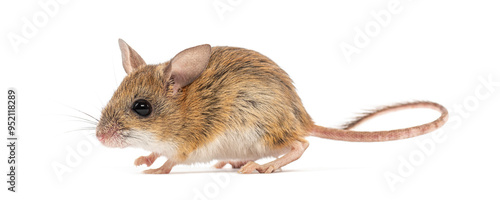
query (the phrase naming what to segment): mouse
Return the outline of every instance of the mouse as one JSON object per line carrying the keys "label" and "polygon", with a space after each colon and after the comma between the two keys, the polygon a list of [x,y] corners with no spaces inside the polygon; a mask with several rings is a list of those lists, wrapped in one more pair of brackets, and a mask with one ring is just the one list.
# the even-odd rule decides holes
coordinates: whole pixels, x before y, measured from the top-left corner
{"label": "mouse", "polygon": [[[379,142],[406,139],[432,132],[445,124],[448,118],[448,111],[443,105],[429,101],[415,101],[380,107],[361,116],[339,128],[331,128],[317,125],[306,111],[288,74],[269,58],[255,51],[239,47],[202,45],[191,47],[181,51],[169,60],[158,64],[147,64],[140,55],[123,40],[118,39],[122,62],[126,75],[102,111],[96,129],[96,137],[104,146],[115,148],[136,147],[152,153],[138,158],[134,162],[135,166],[145,165],[149,167],[161,156],[168,158],[158,169],[150,168],[143,172],[147,174],[169,174],[174,166],[216,161],[215,168],[222,168],[229,164],[240,173],[271,173],[300,158],[309,145],[306,138],[312,136],[326,139],[355,142]],[[407,128],[379,131],[356,131],[352,129],[364,122],[379,115],[397,110],[414,108],[427,108],[440,112],[440,116],[434,121]],[[264,158],[275,158],[267,163],[259,164],[255,161]]]}

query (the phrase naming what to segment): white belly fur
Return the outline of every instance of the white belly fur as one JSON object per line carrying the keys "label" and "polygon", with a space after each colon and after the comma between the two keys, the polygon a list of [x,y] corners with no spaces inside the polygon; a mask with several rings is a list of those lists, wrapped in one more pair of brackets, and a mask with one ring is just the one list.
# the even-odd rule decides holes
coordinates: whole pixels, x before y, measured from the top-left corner
{"label": "white belly fur", "polygon": [[224,161],[233,160],[256,160],[267,157],[277,157],[288,152],[291,148],[286,148],[275,150],[270,149],[262,143],[262,138],[251,129],[247,129],[245,132],[228,131],[218,137],[213,141],[197,149],[190,154],[183,164],[190,164],[200,162],[209,162],[213,160],[220,160]]}

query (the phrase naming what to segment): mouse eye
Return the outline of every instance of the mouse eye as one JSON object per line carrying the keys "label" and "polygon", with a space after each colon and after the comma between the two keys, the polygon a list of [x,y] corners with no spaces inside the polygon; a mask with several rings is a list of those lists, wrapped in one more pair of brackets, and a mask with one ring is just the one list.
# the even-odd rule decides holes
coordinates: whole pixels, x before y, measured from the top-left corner
{"label": "mouse eye", "polygon": [[133,104],[132,110],[134,110],[137,114],[141,116],[146,117],[151,114],[152,108],[151,104],[147,101],[143,99],[142,99],[135,101]]}

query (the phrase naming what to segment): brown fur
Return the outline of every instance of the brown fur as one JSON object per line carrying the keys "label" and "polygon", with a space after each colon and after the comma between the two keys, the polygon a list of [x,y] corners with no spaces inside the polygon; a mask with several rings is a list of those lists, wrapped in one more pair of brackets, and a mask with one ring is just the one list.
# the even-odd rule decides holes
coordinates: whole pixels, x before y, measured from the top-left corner
{"label": "brown fur", "polygon": [[[123,138],[135,139],[136,145],[144,147],[151,147],[159,144],[160,151],[167,150],[174,151],[175,155],[170,155],[164,165],[157,169],[146,170],[146,173],[169,173],[172,167],[189,159],[189,155],[200,155],[198,149],[202,152],[216,151],[221,149],[206,146],[219,138],[231,138],[223,142],[231,148],[244,147],[256,148],[248,151],[261,151],[258,157],[285,154],[276,160],[263,165],[257,164],[240,154],[239,161],[233,163],[245,164],[239,172],[250,173],[254,170],[269,173],[299,158],[309,145],[304,138],[309,135],[324,138],[348,141],[367,142],[395,140],[417,136],[435,130],[446,122],[448,114],[444,106],[431,102],[418,102],[393,105],[376,110],[346,125],[344,129],[349,129],[366,120],[381,113],[399,109],[421,107],[436,109],[442,113],[441,117],[430,123],[404,129],[370,132],[361,132],[328,128],[315,125],[303,106],[287,73],[270,59],[255,51],[233,47],[213,47],[202,45],[186,49],[175,56],[171,61],[155,65],[146,65],[140,56],[122,40],[119,41],[124,61],[124,68],[128,73],[108,104],[103,110],[96,134],[103,144],[115,147],[123,147],[127,145]],[[147,118],[139,115],[132,110],[133,103],[140,99],[146,100],[151,104],[152,112]],[[151,165],[160,154],[154,150],[150,156],[138,158],[135,163]],[[251,144],[246,146],[234,146],[234,142],[246,138],[243,134],[251,134],[253,141],[241,141],[242,144]],[[221,161],[221,166],[232,161]],[[213,154],[202,154],[206,158]],[[152,134],[144,138],[144,134]]]}
{"label": "brown fur", "polygon": [[[171,85],[163,78],[162,68],[168,65],[168,62],[160,65],[150,65],[142,67],[125,78],[106,108],[103,110],[102,119],[109,119],[118,124],[122,124],[122,129],[136,128],[155,133],[160,141],[174,141],[179,146],[179,152],[175,160],[182,161],[195,149],[212,141],[226,130],[240,130],[245,127],[254,128],[262,138],[261,142],[271,149],[287,147],[294,141],[304,141],[304,137],[308,135],[313,123],[303,106],[288,75],[272,61],[268,58],[254,51],[232,47],[213,47],[209,63],[205,71],[192,84],[188,85],[174,96]],[[137,99],[145,98],[152,103],[154,110],[150,117],[145,118],[135,115],[128,107]]]}

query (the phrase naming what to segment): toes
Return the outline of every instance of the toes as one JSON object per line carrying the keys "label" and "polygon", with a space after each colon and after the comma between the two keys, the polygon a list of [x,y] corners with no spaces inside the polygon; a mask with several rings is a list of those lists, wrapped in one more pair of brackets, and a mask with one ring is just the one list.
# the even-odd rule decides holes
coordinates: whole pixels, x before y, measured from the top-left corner
{"label": "toes", "polygon": [[143,164],[147,166],[148,167],[149,167],[154,163],[155,159],[156,158],[152,158],[147,156],[142,156],[138,158],[137,158],[134,163],[137,166],[143,165]]}
{"label": "toes", "polygon": [[260,173],[271,173],[275,172],[275,171],[280,168],[278,168],[275,166],[271,164],[263,164],[265,165],[261,165],[255,169]]}
{"label": "toes", "polygon": [[168,174],[170,171],[170,169],[165,169],[159,168],[157,169],[152,169],[144,170],[143,173],[148,174]]}
{"label": "toes", "polygon": [[136,166],[139,166],[143,164],[145,164],[144,159],[144,157],[142,156],[138,158],[134,161],[134,165]]}
{"label": "toes", "polygon": [[[252,161],[247,161],[249,162],[243,161],[240,161],[236,162],[228,162],[234,167],[232,168],[237,168],[241,167],[238,173],[247,174],[249,174],[255,171],[257,171],[260,173],[272,173],[279,169],[279,167],[277,167],[271,163],[260,165]],[[224,165],[228,163],[226,161]],[[218,164],[221,162],[217,163]]]}
{"label": "toes", "polygon": [[134,161],[135,166],[139,166],[144,164],[148,166],[148,167],[152,165],[153,161],[149,158],[144,156],[142,156],[138,158]]}
{"label": "toes", "polygon": [[260,165],[252,161],[251,161],[247,163],[242,167],[241,168],[238,172],[240,173],[247,174],[251,173],[259,167],[260,167]]}

